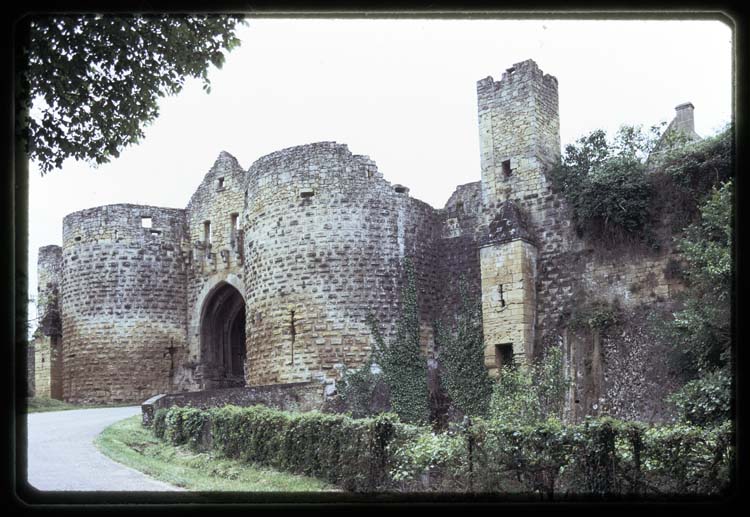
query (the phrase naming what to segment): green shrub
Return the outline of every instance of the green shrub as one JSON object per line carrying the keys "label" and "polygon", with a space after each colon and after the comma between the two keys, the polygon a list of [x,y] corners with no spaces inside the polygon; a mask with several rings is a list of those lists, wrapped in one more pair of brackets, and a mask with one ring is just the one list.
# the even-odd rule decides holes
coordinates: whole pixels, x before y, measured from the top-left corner
{"label": "green shrub", "polygon": [[706,426],[721,423],[731,418],[731,376],[724,370],[716,370],[705,374],[700,378],[689,382],[675,393],[670,396],[669,400],[676,405],[682,421],[689,424]]}
{"label": "green shrub", "polygon": [[459,285],[461,293],[461,308],[452,330],[448,330],[442,323],[435,323],[435,343],[439,350],[439,360],[443,370],[441,380],[453,404],[465,414],[475,416],[485,416],[488,410],[493,385],[484,363],[484,341],[480,300],[470,300],[465,282],[463,278]]}
{"label": "green shrub", "polygon": [[371,491],[388,486],[387,471],[392,460],[390,445],[402,441],[413,432],[410,427],[399,423],[395,415],[385,414],[372,418],[354,419],[344,415],[334,415],[315,412],[303,413],[289,413],[260,406],[245,408],[229,406],[208,411],[211,424],[213,447],[226,456],[273,467],[280,470],[313,476],[343,486],[346,490],[359,491]]}
{"label": "green shrub", "polygon": [[452,433],[436,434],[424,430],[411,440],[397,447],[391,476],[410,490],[424,490],[427,479],[431,490],[518,493],[536,497],[557,498],[569,496],[603,496],[636,494],[655,497],[692,494],[703,495],[720,494],[731,485],[734,457],[732,428],[727,424],[712,430],[687,425],[648,427],[643,423],[624,422],[609,418],[591,418],[579,425],[564,425],[553,419],[531,425],[521,425],[495,419],[474,419],[470,424]]}
{"label": "green shrub", "polygon": [[562,419],[565,395],[568,385],[563,372],[562,351],[559,347],[550,347],[543,359],[529,365],[510,365],[503,368],[497,383],[495,384],[491,400],[489,413],[493,419],[518,425],[526,425],[541,422],[551,417]]}
{"label": "green shrub", "polygon": [[603,495],[620,494],[660,495],[693,494],[710,495],[723,493],[731,484],[734,460],[734,432],[730,422],[709,429],[685,424],[650,427],[640,423],[624,422],[609,418],[590,418],[578,425],[565,425],[554,418],[525,425],[505,420],[475,418],[445,433],[437,434],[426,428],[402,424],[392,413],[365,419],[318,413],[289,413],[258,406],[247,408],[229,406],[203,411],[187,408],[174,408],[156,412],[153,432],[172,442],[188,443],[201,435],[203,423],[210,423],[213,448],[227,456],[295,473],[310,475],[335,483],[348,490],[363,492],[390,490],[458,492],[462,491],[516,493],[551,498],[567,495]]}
{"label": "green shrub", "polygon": [[160,439],[164,439],[166,431],[166,418],[168,410],[166,409],[157,409],[154,413],[152,428],[155,436]]}

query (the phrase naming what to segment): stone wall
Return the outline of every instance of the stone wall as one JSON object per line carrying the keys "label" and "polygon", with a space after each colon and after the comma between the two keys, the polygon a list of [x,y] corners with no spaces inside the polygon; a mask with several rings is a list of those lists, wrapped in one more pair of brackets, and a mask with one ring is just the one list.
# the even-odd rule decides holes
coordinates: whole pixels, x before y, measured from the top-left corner
{"label": "stone wall", "polygon": [[404,258],[412,257],[415,264],[425,347],[431,339],[430,329],[437,298],[436,239],[440,231],[440,222],[435,209],[408,196],[408,188],[385,182],[373,162],[366,157],[352,154],[345,145],[324,142],[277,151],[256,161],[248,171],[247,202],[244,223],[247,320],[248,383],[255,384],[305,381],[320,377],[335,378],[337,365],[357,366],[367,359],[371,351],[372,336],[365,322],[368,311],[373,311],[387,338],[392,336],[397,317]]}
{"label": "stone wall", "polygon": [[468,296],[472,299],[478,299],[481,294],[481,287],[479,257],[479,243],[483,218],[483,210],[481,192],[481,181],[458,186],[441,211],[442,228],[438,245],[438,292],[439,300],[436,313],[438,318],[445,323],[452,322],[461,303],[459,284],[462,277],[466,283]]}
{"label": "stone wall", "polygon": [[[614,384],[623,385],[623,357],[634,364],[644,364],[653,347],[641,346],[618,349],[619,340],[568,329],[569,315],[586,303],[600,301],[619,306],[627,315],[644,307],[658,308],[682,288],[680,279],[670,278],[668,264],[680,259],[673,254],[671,242],[662,242],[658,252],[641,245],[622,243],[591,243],[575,234],[571,224],[571,212],[564,198],[553,187],[547,173],[560,157],[557,79],[541,72],[533,61],[526,61],[509,68],[497,83],[490,76],[477,84],[485,225],[491,226],[506,201],[512,200],[528,223],[528,241],[537,243],[536,268],[525,267],[530,253],[516,255],[519,260],[510,262],[509,270],[523,270],[525,294],[520,298],[528,300],[535,291],[534,355],[541,355],[551,346],[563,347],[568,374],[576,381],[569,402],[581,406],[570,410],[576,416],[599,412],[603,406],[613,414],[631,414],[633,405],[623,390],[614,390]],[[511,250],[482,248],[488,263],[482,266],[484,306],[492,305],[487,293],[495,293],[499,278],[485,280],[484,276],[497,277],[497,269],[489,265],[505,255],[512,256]],[[664,397],[674,382],[651,367],[640,384],[647,385],[655,398]],[[621,328],[622,346],[637,335],[643,337],[642,326],[625,325]],[[501,336],[492,334],[492,321],[485,321],[485,339],[489,336],[488,351]]]}
{"label": "stone wall", "polygon": [[243,407],[261,405],[282,410],[297,411],[309,411],[320,410],[323,406],[325,401],[321,383],[290,383],[292,384],[239,387],[233,388],[204,390],[196,392],[174,393],[155,396],[142,404],[142,418],[144,425],[148,425],[152,422],[155,411],[172,407],[192,407],[202,409],[232,405]]}
{"label": "stone wall", "polygon": [[36,301],[37,309],[37,328],[30,348],[33,352],[30,358],[31,364],[30,375],[33,375],[33,391],[35,396],[62,399],[62,361],[61,340],[62,330],[61,323],[60,286],[62,279],[62,247],[54,245],[39,248],[37,266],[38,278],[37,297]]}
{"label": "stone wall", "polygon": [[[201,342],[201,322],[207,301],[217,287],[226,284],[233,285],[244,297],[245,291],[243,280],[243,233],[241,223],[244,207],[244,196],[245,172],[234,157],[222,151],[189,201],[186,211],[189,239],[183,251],[188,265],[187,284],[187,348],[178,351],[175,358],[178,367],[175,382],[175,389],[196,389],[209,387],[217,375],[216,366],[206,360],[211,354]],[[208,242],[206,222],[210,225]]]}
{"label": "stone wall", "polygon": [[73,213],[63,219],[62,327],[63,331],[63,397],[68,402],[128,402],[141,401],[155,394],[169,391],[174,364],[168,349],[184,346],[185,334],[186,269],[181,253],[181,246],[186,234],[185,210],[123,204],[100,207]]}
{"label": "stone wall", "polygon": [[33,341],[34,355],[32,359],[34,362],[34,396],[62,400],[63,396],[62,389],[62,349],[60,336],[48,336],[37,334]]}

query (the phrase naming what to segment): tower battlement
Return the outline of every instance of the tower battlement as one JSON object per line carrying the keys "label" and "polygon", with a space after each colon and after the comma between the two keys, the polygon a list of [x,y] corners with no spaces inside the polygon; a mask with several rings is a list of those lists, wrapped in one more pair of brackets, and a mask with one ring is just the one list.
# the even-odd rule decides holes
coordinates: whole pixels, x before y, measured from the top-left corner
{"label": "tower battlement", "polygon": [[509,199],[521,199],[525,196],[541,193],[547,186],[542,172],[556,163],[560,155],[558,88],[556,77],[544,73],[532,59],[515,64],[504,71],[500,81],[496,81],[490,76],[478,81],[477,86],[481,163],[484,203],[489,206],[496,206]]}

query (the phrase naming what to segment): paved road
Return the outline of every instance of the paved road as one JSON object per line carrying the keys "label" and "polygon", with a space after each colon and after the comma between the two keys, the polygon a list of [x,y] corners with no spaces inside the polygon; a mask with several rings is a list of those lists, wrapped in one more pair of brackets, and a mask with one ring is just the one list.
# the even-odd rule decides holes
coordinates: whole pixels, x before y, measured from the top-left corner
{"label": "paved road", "polygon": [[39,490],[50,491],[174,491],[183,489],[152,479],[141,473],[113,461],[101,454],[93,444],[95,437],[105,428],[115,422],[140,413],[140,407],[88,409],[28,414],[28,482]]}

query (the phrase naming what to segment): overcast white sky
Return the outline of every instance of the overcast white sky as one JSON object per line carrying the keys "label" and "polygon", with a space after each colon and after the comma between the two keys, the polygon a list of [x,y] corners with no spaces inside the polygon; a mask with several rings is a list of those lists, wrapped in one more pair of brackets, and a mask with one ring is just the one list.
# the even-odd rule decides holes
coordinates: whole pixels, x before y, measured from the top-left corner
{"label": "overcast white sky", "polygon": [[690,100],[695,106],[696,131],[703,136],[712,135],[732,119],[732,29],[714,21],[435,20],[255,19],[238,31],[243,45],[229,54],[222,70],[211,69],[212,92],[207,95],[197,80],[189,81],[179,96],[162,99],[160,117],[147,129],[140,145],[126,149],[116,161],[96,168],[69,160],[62,169],[41,177],[36,163],[30,165],[29,293],[35,297],[37,249],[46,244],[62,244],[62,219],[67,213],[104,204],[129,203],[183,208],[222,149],[234,155],[245,169],[261,156],[286,147],[320,141],[345,142],[353,153],[371,156],[387,181],[408,185],[412,196],[442,208],[457,185],[480,180],[476,93],[476,81],[490,75],[497,80],[510,65],[530,58],[559,81],[561,139],[563,146],[598,127],[614,132],[621,123],[651,125],[672,119],[676,105]]}

